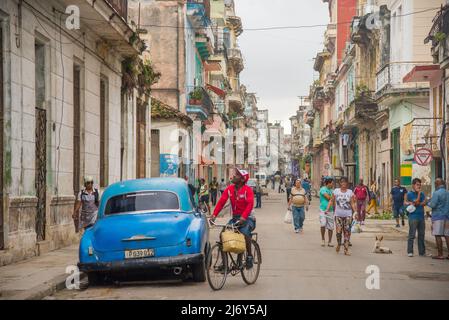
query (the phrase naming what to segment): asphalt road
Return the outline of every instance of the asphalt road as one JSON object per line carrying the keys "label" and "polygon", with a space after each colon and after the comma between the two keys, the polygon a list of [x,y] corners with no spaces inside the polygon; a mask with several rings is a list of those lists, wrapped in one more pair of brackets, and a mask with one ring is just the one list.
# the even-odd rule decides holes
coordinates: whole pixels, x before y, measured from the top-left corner
{"label": "asphalt road", "polygon": [[[256,284],[251,286],[245,285],[240,276],[229,277],[223,290],[214,293],[206,283],[197,284],[192,282],[170,281],[155,281],[139,283],[122,283],[118,286],[113,284],[101,287],[91,287],[83,291],[64,290],[45,299],[211,299],[331,299],[449,299],[449,260],[439,261],[426,257],[406,257],[406,236],[392,229],[394,222],[378,223],[372,220],[367,223],[363,232],[352,236],[352,256],[346,256],[341,252],[337,255],[335,248],[321,247],[318,216],[317,200],[315,199],[311,208],[306,214],[305,229],[303,234],[295,234],[291,225],[284,224],[283,219],[286,209],[285,195],[271,194],[268,198],[264,197],[263,208],[257,210],[257,230],[263,258],[260,276]],[[377,266],[380,273],[378,289],[367,289],[366,280],[369,275],[365,270],[370,266]],[[377,234],[385,236],[382,245],[391,248],[394,254],[378,254],[372,253],[375,238]],[[216,231],[210,234],[215,239],[219,237]]]}

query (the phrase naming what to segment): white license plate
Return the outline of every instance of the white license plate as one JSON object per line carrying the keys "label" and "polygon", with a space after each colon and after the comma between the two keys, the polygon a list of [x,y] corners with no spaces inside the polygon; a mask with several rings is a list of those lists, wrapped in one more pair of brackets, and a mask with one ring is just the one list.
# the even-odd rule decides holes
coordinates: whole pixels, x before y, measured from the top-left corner
{"label": "white license plate", "polygon": [[153,257],[154,255],[154,249],[139,249],[137,250],[126,250],[125,253],[125,259],[136,259],[140,258]]}

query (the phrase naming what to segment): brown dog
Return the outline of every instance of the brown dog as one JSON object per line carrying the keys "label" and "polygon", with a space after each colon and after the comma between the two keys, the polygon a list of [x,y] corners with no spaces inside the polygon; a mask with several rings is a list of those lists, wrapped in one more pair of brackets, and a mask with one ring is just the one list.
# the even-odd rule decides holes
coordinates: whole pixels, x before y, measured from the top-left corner
{"label": "brown dog", "polygon": [[377,235],[374,248],[373,253],[387,254],[391,254],[392,252],[392,250],[387,247],[383,247],[382,248],[381,243],[383,239],[383,236],[378,237]]}

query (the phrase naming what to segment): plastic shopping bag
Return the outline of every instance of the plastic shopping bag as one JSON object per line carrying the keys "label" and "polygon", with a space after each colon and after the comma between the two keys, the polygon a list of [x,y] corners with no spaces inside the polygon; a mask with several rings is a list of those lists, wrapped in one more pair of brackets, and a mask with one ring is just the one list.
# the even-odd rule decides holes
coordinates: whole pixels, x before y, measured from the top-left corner
{"label": "plastic shopping bag", "polygon": [[293,220],[292,216],[292,212],[289,210],[287,210],[287,211],[284,218],[284,222],[288,224],[292,224],[292,220]]}
{"label": "plastic shopping bag", "polygon": [[358,222],[354,220],[352,224],[351,231],[351,233],[361,233],[362,231],[360,224]]}

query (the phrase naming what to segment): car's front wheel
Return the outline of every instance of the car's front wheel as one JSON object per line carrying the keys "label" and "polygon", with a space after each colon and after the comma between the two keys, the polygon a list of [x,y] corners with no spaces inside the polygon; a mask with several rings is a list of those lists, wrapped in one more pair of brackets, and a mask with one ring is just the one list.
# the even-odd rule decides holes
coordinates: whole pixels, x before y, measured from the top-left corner
{"label": "car's front wheel", "polygon": [[192,265],[192,269],[193,279],[195,282],[205,282],[206,280],[206,271],[205,264],[206,263],[202,262],[194,265]]}

